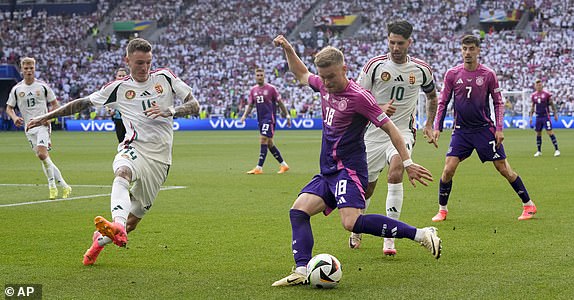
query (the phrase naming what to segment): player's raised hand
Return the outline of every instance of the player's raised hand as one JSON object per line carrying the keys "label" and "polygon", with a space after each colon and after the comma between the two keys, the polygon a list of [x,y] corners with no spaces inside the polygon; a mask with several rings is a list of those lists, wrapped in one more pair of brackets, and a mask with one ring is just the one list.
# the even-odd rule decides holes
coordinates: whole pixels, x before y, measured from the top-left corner
{"label": "player's raised hand", "polygon": [[291,47],[291,46],[287,39],[282,35],[278,35],[273,41],[275,47],[276,45],[276,47],[280,46],[285,49],[286,48]]}
{"label": "player's raised hand", "polygon": [[416,185],[415,180],[419,182],[425,186],[429,186],[427,181],[433,181],[432,175],[431,172],[422,166],[415,163],[413,163],[404,169],[408,172],[407,173],[409,178],[409,180],[414,187],[416,187]]}
{"label": "player's raised hand", "polygon": [[381,106],[381,108],[386,115],[390,117],[396,112],[396,108],[393,104],[395,100],[396,99],[391,99],[390,101],[385,104]]}

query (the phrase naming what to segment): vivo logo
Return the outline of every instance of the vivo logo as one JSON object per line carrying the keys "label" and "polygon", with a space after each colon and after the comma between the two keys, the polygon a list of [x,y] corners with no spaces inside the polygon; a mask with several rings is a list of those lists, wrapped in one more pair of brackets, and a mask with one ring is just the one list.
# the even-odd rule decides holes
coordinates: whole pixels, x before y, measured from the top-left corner
{"label": "vivo logo", "polygon": [[115,129],[115,124],[112,122],[97,122],[91,121],[87,123],[81,121],[80,125],[83,131],[114,131]]}
{"label": "vivo logo", "polygon": [[[301,128],[310,129],[314,128],[315,123],[313,119],[295,119],[291,121],[292,128]],[[287,128],[287,120],[285,119],[281,119],[283,120],[278,120],[277,123],[278,124],[280,128]]]}
{"label": "vivo logo", "polygon": [[240,120],[236,120],[218,119],[214,119],[216,120],[210,119],[209,122],[212,128],[243,128],[245,127],[245,123],[240,122]]}

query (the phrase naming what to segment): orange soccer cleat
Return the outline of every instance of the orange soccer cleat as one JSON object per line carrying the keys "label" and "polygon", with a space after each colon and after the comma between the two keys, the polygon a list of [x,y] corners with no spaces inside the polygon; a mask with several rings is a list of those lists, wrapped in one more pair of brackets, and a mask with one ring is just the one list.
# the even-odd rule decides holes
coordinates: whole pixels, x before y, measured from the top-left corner
{"label": "orange soccer cleat", "polygon": [[286,172],[290,169],[288,165],[281,165],[280,168],[280,170],[276,173],[281,174],[282,174]]}
{"label": "orange soccer cleat", "polygon": [[537,213],[537,209],[535,205],[530,205],[526,206],[523,206],[523,210],[522,214],[518,217],[518,220],[527,220],[533,218],[533,216]]}
{"label": "orange soccer cleat", "polygon": [[252,174],[254,175],[263,174],[263,170],[260,168],[259,168],[256,167],[246,173],[248,174]]}
{"label": "orange soccer cleat", "polygon": [[83,263],[85,266],[92,265],[97,261],[98,256],[103,249],[104,247],[99,245],[98,243],[98,239],[101,235],[100,231],[96,231],[93,235],[93,241],[91,247],[87,250],[85,254],[84,253]]}
{"label": "orange soccer cleat", "polygon": [[439,211],[432,219],[433,222],[440,222],[446,220],[448,211],[446,210],[439,210]]}
{"label": "orange soccer cleat", "polygon": [[112,240],[117,246],[121,247],[125,247],[127,243],[128,239],[127,238],[127,234],[125,228],[121,224],[114,222],[113,223],[108,221],[104,218],[98,215],[94,220],[96,228],[103,236],[106,236]]}

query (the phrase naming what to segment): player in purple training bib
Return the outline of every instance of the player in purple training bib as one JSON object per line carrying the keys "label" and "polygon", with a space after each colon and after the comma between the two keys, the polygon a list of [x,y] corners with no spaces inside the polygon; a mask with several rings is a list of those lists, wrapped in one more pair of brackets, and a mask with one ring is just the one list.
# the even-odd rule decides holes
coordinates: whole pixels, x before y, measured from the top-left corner
{"label": "player in purple training bib", "polygon": [[254,106],[256,106],[258,123],[260,134],[260,151],[259,160],[257,166],[246,173],[248,174],[263,174],[263,166],[268,151],[272,153],[275,158],[280,164],[279,175],[289,170],[289,167],[282,157],[280,151],[275,145],[273,140],[276,121],[276,111],[278,106],[287,119],[287,126],[291,127],[291,121],[290,116],[285,106],[282,101],[281,96],[276,87],[265,82],[264,69],[258,68],[255,71],[256,85],[251,88],[249,95],[249,103],[240,121],[244,123],[246,118],[251,112]]}
{"label": "player in purple training bib", "polygon": [[301,191],[290,211],[290,218],[292,229],[292,249],[296,266],[292,274],[273,283],[272,286],[292,286],[306,283],[306,265],[311,258],[314,241],[310,223],[310,217],[322,212],[326,215],[338,207],[342,224],[345,229],[356,233],[366,233],[381,237],[407,238],[422,243],[438,260],[441,250],[441,241],[433,227],[418,229],[402,222],[385,216],[376,214],[362,215],[360,210],[365,207],[365,191],[368,181],[368,174],[364,141],[364,130],[369,121],[375,126],[379,127],[389,135],[402,160],[410,181],[414,186],[415,180],[427,186],[426,180],[432,180],[432,176],[428,170],[421,166],[413,163],[399,130],[378,105],[371,93],[346,77],[346,67],[342,52],[333,47],[326,47],[316,54],[314,61],[319,75],[311,74],[295,52],[292,45],[281,35],[274,39],[275,45],[283,48],[291,71],[302,84],[307,84],[315,91],[320,93],[321,99],[323,126],[320,160],[320,174],[316,175]]}
{"label": "player in purple training bib", "polygon": [[[519,175],[513,171],[507,160],[502,143],[504,138],[503,131],[503,118],[504,104],[495,72],[483,65],[478,63],[478,57],[480,53],[480,40],[472,35],[467,35],[462,38],[461,48],[464,63],[448,70],[445,75],[443,88],[439,102],[437,115],[434,123],[435,129],[433,133],[437,141],[443,128],[443,124],[449,102],[453,98],[454,126],[449,149],[446,155],[445,164],[439,185],[439,211],[431,220],[435,222],[445,221],[448,212],[447,205],[452,187],[452,179],[460,162],[467,158],[475,149],[482,162],[492,161],[495,167],[509,182],[523,203],[523,212],[518,219],[522,220],[531,219],[536,212],[536,207],[530,197]],[[494,107],[495,123],[491,118],[490,104]]]}
{"label": "player in purple training bib", "polygon": [[549,108],[551,106],[554,113],[554,119],[558,121],[558,112],[552,100],[552,94],[542,89],[544,88],[541,80],[537,79],[535,82],[535,92],[531,96],[531,109],[529,114],[530,116],[530,123],[532,126],[532,117],[534,112],[536,112],[536,120],[535,124],[537,151],[533,156],[536,157],[542,155],[541,149],[542,141],[541,132],[544,127],[553,144],[555,149],[554,156],[560,156],[557,140],[552,129],[552,123],[550,119]]}

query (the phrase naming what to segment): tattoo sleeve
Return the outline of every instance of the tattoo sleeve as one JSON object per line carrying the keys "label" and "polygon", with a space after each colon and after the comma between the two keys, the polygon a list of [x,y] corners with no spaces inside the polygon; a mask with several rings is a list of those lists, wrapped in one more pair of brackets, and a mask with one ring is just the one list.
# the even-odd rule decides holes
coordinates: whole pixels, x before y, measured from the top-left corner
{"label": "tattoo sleeve", "polygon": [[427,123],[432,124],[433,124],[434,120],[436,116],[438,103],[438,99],[437,95],[436,90],[434,90],[427,94]]}
{"label": "tattoo sleeve", "polygon": [[175,113],[174,117],[180,117],[188,115],[197,115],[199,112],[199,104],[196,98],[190,93],[184,100],[183,104],[177,107],[175,107]]}
{"label": "tattoo sleeve", "polygon": [[46,114],[41,118],[45,119],[51,119],[57,117],[64,116],[68,116],[81,111],[92,106],[91,102],[88,97],[83,97],[85,98],[80,98],[70,102],[65,105],[58,108]]}

